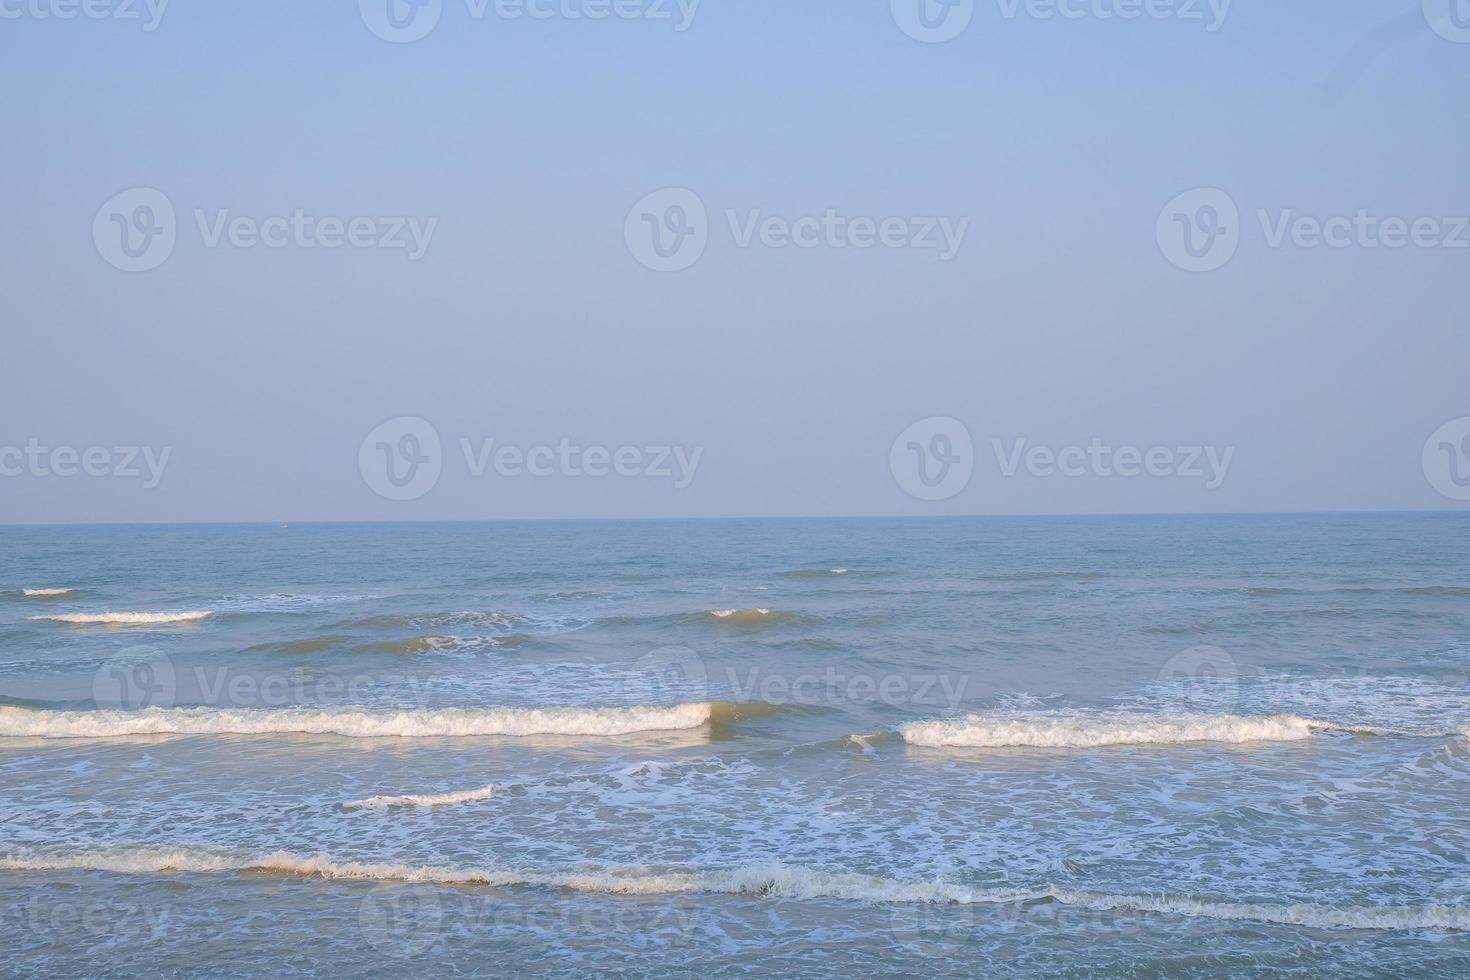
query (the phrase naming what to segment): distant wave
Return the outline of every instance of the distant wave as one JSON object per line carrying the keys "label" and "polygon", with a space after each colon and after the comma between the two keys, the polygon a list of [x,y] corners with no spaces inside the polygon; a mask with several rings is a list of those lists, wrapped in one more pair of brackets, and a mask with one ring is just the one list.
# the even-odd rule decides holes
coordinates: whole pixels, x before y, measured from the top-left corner
{"label": "distant wave", "polygon": [[326,635],[322,636],[308,637],[276,644],[267,644],[263,648],[286,654],[306,654],[319,652],[344,643],[350,642],[351,638],[343,635]]}
{"label": "distant wave", "polygon": [[680,612],[633,615],[622,614],[604,617],[597,621],[602,627],[699,625],[724,624],[760,625],[765,624],[812,622],[812,618],[808,615],[762,607],[741,608],[737,607],[707,609],[696,612]]}
{"label": "distant wave", "polygon": [[545,616],[501,610],[483,611],[468,610],[455,612],[428,612],[405,614],[379,614],[339,623],[339,628],[382,630],[411,630],[423,633],[440,633],[461,635],[465,632],[483,630],[542,635],[558,634],[579,630],[591,624],[592,620],[576,616]]}
{"label": "distant wave", "polygon": [[23,596],[40,598],[61,596],[72,593],[75,589],[69,588],[23,588],[21,592]]}
{"label": "distant wave", "polygon": [[411,654],[460,649],[507,647],[519,646],[530,639],[526,634],[513,633],[496,636],[479,636],[463,637],[451,635],[434,635],[382,642],[374,645],[373,649],[388,653]]}
{"label": "distant wave", "polygon": [[195,621],[212,615],[212,611],[187,611],[183,612],[115,612],[93,613],[72,613],[31,616],[31,620],[46,620],[74,624],[158,624]]}
{"label": "distant wave", "polygon": [[846,574],[849,570],[843,567],[833,568],[806,568],[789,570],[781,574],[787,577],[825,577],[831,575],[839,575]]}
{"label": "distant wave", "polygon": [[529,622],[529,618],[518,613],[507,611],[470,611],[391,614],[376,614],[352,621],[353,625],[378,629],[427,628],[450,625],[471,625],[495,627],[509,629]]}
{"label": "distant wave", "polygon": [[193,735],[235,734],[242,735],[298,734],[380,737],[530,736],[535,735],[614,736],[641,732],[683,730],[732,719],[761,706],[717,702],[693,702],[664,707],[536,708],[457,708],[373,711],[346,709],[317,710],[302,708],[280,709],[154,708],[135,710],[52,711],[0,705],[0,737],[87,738],[166,734]]}
{"label": "distant wave", "polygon": [[1470,907],[1449,905],[1330,905],[1314,903],[1239,902],[1160,894],[1138,895],[1108,893],[1053,886],[1034,888],[972,886],[944,879],[910,880],[785,864],[779,861],[747,863],[724,869],[664,870],[636,867],[565,869],[464,868],[342,861],[320,854],[308,855],[279,851],[259,856],[240,856],[207,847],[119,848],[58,853],[23,853],[0,856],[0,871],[86,870],[136,875],[167,873],[242,873],[329,879],[460,885],[547,887],[613,895],[642,896],[687,893],[715,893],[788,900],[838,899],[871,903],[940,904],[1011,904],[1053,901],[1064,905],[1097,910],[1121,910],[1335,929],[1470,931]]}
{"label": "distant wave", "polygon": [[910,744],[929,747],[1054,747],[1083,748],[1113,745],[1176,744],[1195,742],[1240,743],[1258,741],[1292,741],[1310,738],[1317,729],[1382,735],[1386,730],[1339,725],[1288,714],[1245,716],[1225,714],[1157,714],[1106,712],[1026,715],[974,714],[955,719],[915,722],[900,726],[900,735]]}
{"label": "distant wave", "polygon": [[343,806],[350,809],[404,807],[432,807],[486,799],[492,796],[498,787],[492,784],[478,789],[434,794],[407,795],[393,796],[381,795],[345,802]]}
{"label": "distant wave", "polygon": [[291,612],[316,609],[323,606],[361,602],[374,597],[362,594],[315,594],[269,593],[265,594],[237,595],[226,597],[219,601],[220,608],[227,611],[245,613],[260,613]]}
{"label": "distant wave", "polygon": [[760,623],[790,621],[797,619],[795,614],[787,612],[777,611],[767,608],[752,608],[740,609],[731,608],[725,609],[708,610],[706,615],[724,622],[733,623]]}

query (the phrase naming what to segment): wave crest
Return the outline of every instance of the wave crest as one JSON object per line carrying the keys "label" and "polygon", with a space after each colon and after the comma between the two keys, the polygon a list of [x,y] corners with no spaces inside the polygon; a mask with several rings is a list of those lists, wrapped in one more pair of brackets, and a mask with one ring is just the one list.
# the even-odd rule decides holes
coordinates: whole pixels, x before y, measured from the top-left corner
{"label": "wave crest", "polygon": [[212,615],[212,611],[186,611],[182,612],[114,612],[92,613],[69,613],[31,616],[31,620],[46,620],[74,624],[121,624],[126,625],[174,623],[200,620]]}
{"label": "wave crest", "polygon": [[432,807],[486,799],[492,796],[498,787],[493,784],[478,789],[434,794],[418,794],[394,796],[381,795],[345,802],[343,807],[350,809],[406,807]]}
{"label": "wave crest", "polygon": [[86,870],[138,875],[174,872],[251,874],[450,885],[535,886],[631,896],[702,892],[801,900],[829,898],[875,903],[940,904],[1010,904],[1048,901],[1095,910],[1122,910],[1336,929],[1470,931],[1470,907],[1439,905],[1398,906],[1376,905],[1334,906],[1312,903],[1274,903],[1200,899],[1188,896],[1111,894],[1052,886],[1033,888],[972,886],[944,879],[910,880],[790,865],[778,861],[746,863],[728,869],[670,870],[630,867],[565,870],[466,868],[340,861],[323,854],[303,855],[280,851],[249,858],[201,847],[121,848],[53,854],[16,854],[0,856],[0,871]]}
{"label": "wave crest", "polygon": [[1293,715],[1245,716],[1222,714],[1149,715],[1102,712],[1022,716],[971,714],[962,718],[908,723],[898,729],[906,742],[924,747],[1049,747],[1086,748],[1110,745],[1179,744],[1198,742],[1294,741],[1310,738],[1316,729],[1354,730]]}
{"label": "wave crest", "polygon": [[726,609],[707,610],[706,615],[726,623],[761,623],[787,621],[793,620],[797,617],[792,613],[772,610],[768,608],[752,608],[740,609],[730,608]]}
{"label": "wave crest", "polygon": [[713,702],[693,702],[664,707],[538,708],[456,708],[370,711],[349,709],[316,710],[304,708],[278,709],[153,708],[133,710],[52,711],[0,705],[0,737],[95,738],[142,735],[256,735],[289,734],[334,735],[350,737],[437,737],[565,735],[572,736],[616,736],[642,732],[690,729],[731,714],[737,708]]}
{"label": "wave crest", "polygon": [[25,597],[53,597],[65,595],[75,591],[71,588],[25,588],[20,591]]}

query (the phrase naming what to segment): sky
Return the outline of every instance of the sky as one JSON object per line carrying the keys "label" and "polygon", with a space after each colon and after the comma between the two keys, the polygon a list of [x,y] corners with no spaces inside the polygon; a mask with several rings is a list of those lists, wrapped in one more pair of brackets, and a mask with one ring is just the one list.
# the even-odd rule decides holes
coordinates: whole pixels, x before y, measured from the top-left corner
{"label": "sky", "polygon": [[6,175],[0,249],[0,523],[1128,513],[1464,509],[1470,506],[1470,337],[1466,317],[1470,224],[1470,3],[1465,0],[951,0],[250,0],[0,0],[0,155]]}

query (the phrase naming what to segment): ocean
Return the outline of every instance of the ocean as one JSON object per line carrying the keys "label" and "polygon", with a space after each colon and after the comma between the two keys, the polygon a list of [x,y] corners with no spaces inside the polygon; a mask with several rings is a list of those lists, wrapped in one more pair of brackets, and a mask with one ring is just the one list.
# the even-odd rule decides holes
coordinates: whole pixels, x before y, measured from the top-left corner
{"label": "ocean", "polygon": [[160,526],[0,527],[0,972],[9,975],[519,975],[962,976],[1467,975],[1470,954],[1470,517],[1448,514]]}

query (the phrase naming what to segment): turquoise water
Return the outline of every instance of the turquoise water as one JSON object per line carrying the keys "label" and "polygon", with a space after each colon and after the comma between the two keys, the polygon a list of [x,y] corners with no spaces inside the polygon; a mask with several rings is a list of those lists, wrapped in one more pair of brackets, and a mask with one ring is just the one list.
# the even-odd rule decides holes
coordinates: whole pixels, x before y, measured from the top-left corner
{"label": "turquoise water", "polygon": [[432,968],[478,974],[629,972],[1211,975],[1348,972],[1460,976],[1470,969],[1470,756],[1470,521],[1459,515],[0,528],[0,890],[7,973],[380,974]]}

